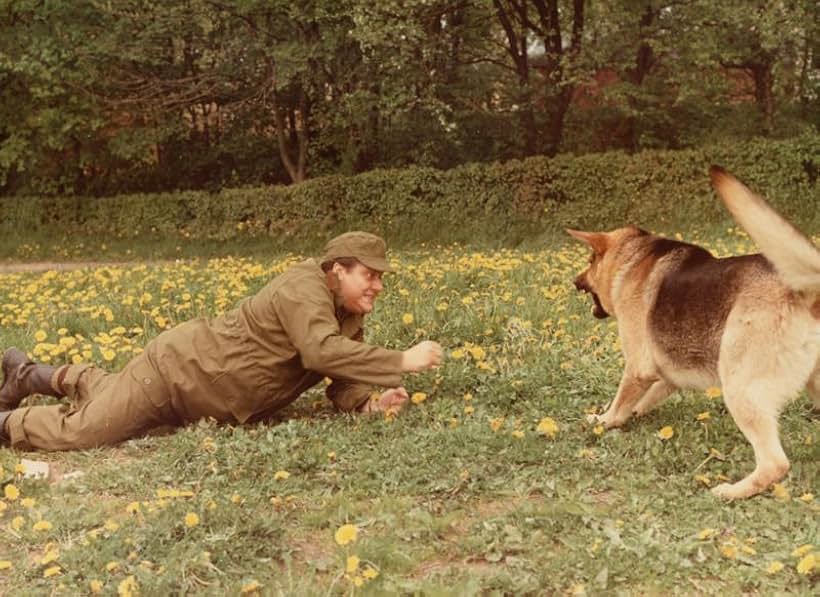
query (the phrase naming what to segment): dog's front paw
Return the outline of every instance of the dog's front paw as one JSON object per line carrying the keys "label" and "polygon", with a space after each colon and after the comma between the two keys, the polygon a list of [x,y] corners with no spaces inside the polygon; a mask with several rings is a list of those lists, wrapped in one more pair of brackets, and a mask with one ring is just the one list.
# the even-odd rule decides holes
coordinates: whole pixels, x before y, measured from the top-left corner
{"label": "dog's front paw", "polygon": [[601,415],[595,414],[587,414],[586,417],[587,423],[591,425],[597,425],[602,417]]}
{"label": "dog's front paw", "polygon": [[729,483],[723,483],[716,486],[711,489],[712,494],[719,498],[729,500],[736,499],[736,496],[733,490],[733,485]]}
{"label": "dog's front paw", "polygon": [[600,415],[595,414],[587,415],[587,422],[591,425],[601,425],[606,429],[611,429],[619,427],[625,423],[625,420],[620,420],[613,418],[615,417],[608,416],[608,412]]}

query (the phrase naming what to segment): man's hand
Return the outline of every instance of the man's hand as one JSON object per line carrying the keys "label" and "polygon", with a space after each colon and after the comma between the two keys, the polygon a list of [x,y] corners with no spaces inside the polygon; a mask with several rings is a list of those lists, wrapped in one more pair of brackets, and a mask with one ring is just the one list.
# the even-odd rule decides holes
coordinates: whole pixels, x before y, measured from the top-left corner
{"label": "man's hand", "polygon": [[402,372],[418,372],[440,365],[442,354],[442,348],[437,342],[431,341],[424,341],[403,352],[402,365]]}
{"label": "man's hand", "polygon": [[371,399],[366,402],[360,410],[360,412],[380,412],[391,411],[395,413],[399,411],[409,399],[409,394],[403,386],[386,390],[376,399]]}

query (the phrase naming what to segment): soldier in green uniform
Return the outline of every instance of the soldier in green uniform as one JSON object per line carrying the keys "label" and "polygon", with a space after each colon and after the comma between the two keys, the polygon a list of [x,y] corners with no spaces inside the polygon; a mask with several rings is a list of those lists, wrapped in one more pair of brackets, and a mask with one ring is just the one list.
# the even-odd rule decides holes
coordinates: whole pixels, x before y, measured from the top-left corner
{"label": "soldier in green uniform", "polygon": [[[384,240],[366,232],[348,232],[328,241],[321,260],[309,259],[291,267],[233,310],[213,319],[197,318],[160,334],[118,373],[109,373],[88,364],[49,366],[31,362],[23,352],[11,347],[3,356],[4,383],[0,389],[0,441],[20,449],[71,450],[114,444],[162,425],[182,425],[207,417],[231,424],[263,420],[293,401],[325,377],[331,380],[325,392],[339,410],[365,412],[400,408],[409,397],[401,383],[403,373],[422,371],[440,364],[442,349],[435,341],[424,341],[401,352],[363,343],[363,320],[382,290],[382,273],[389,271]],[[24,397],[34,393],[70,398],[70,404],[17,408]],[[371,400],[372,386],[388,388]]]}

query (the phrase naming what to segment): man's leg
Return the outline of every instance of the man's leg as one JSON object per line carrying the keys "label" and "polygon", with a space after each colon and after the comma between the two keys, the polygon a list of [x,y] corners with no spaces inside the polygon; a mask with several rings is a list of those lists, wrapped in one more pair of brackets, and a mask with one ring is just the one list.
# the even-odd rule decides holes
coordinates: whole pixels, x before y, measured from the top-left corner
{"label": "man's leg", "polygon": [[144,358],[137,357],[118,374],[110,374],[87,365],[68,366],[61,386],[72,400],[72,404],[21,408],[10,412],[5,422],[5,430],[14,448],[53,451],[79,449],[115,444],[130,438],[138,436],[155,427],[163,425],[179,425],[181,421],[171,406],[169,396],[162,379]]}

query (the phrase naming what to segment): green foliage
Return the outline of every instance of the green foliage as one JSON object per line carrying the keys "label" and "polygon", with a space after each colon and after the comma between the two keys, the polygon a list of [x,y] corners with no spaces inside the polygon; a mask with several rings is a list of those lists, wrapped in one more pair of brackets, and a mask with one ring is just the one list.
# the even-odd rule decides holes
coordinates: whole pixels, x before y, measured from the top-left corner
{"label": "green foliage", "polygon": [[767,198],[789,218],[811,230],[820,228],[817,179],[820,136],[808,135],[785,141],[741,141],[682,151],[646,151],[633,155],[617,152],[579,156],[539,157],[502,163],[464,165],[447,171],[418,167],[395,170],[376,170],[352,177],[332,176],[316,178],[299,185],[226,189],[216,193],[193,191],[156,195],[131,195],[103,198],[69,197],[6,198],[0,201],[0,228],[8,243],[25,236],[115,241],[141,237],[162,239],[169,243],[208,240],[270,239],[277,246],[317,246],[331,234],[348,229],[361,228],[379,231],[396,243],[454,241],[486,244],[491,240],[516,242],[535,236],[559,232],[565,227],[608,229],[630,222],[649,228],[667,230],[691,219],[693,214],[706,225],[728,220],[709,185],[707,171],[710,164],[721,164]]}
{"label": "green foliage", "polygon": [[467,163],[501,161],[546,153],[697,147],[718,139],[785,138],[816,129],[818,80],[813,74],[820,48],[814,2],[757,3],[752,10],[744,0],[728,0],[716,7],[706,0],[667,4],[633,0],[605,0],[579,3],[566,0],[499,0],[492,2],[329,0],[211,2],[206,0],[37,2],[33,0],[0,0],[0,194],[13,196],[78,194],[95,196],[297,182],[308,178],[414,165],[446,169]]}

